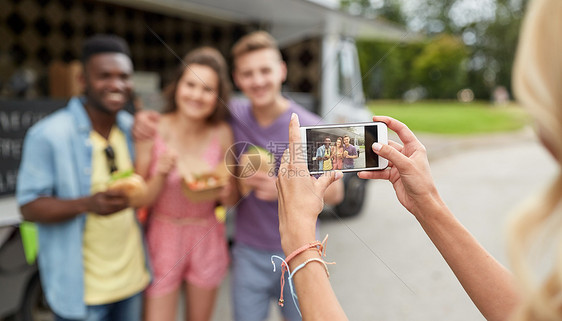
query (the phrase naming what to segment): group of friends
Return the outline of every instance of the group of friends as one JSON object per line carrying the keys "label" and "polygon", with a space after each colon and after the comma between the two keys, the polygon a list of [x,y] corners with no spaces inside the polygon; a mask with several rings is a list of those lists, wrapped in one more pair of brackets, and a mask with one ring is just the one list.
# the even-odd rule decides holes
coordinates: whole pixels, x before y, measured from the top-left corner
{"label": "group of friends", "polygon": [[[315,125],[320,119],[282,96],[280,90],[287,71],[273,37],[264,32],[255,32],[240,39],[232,48],[232,79],[250,101],[229,100],[230,86],[223,57],[214,49],[204,48],[188,53],[175,81],[166,89],[167,105],[163,113],[141,112],[134,118],[122,110],[132,93],[131,75],[133,68],[126,43],[117,37],[97,36],[85,42],[82,56],[84,95],[70,100],[67,106],[31,127],[25,139],[16,195],[24,218],[37,223],[39,234],[39,266],[45,295],[58,320],[140,320],[144,317],[148,320],[174,320],[180,287],[185,283],[188,320],[209,320],[219,285],[227,272],[229,261],[223,226],[212,213],[216,202],[237,207],[231,268],[234,320],[265,320],[271,300],[294,297],[290,292],[295,289],[303,320],[347,320],[330,284],[318,237],[317,218],[325,203],[338,203],[343,196],[342,171],[328,171],[317,178],[306,175],[308,166],[297,160],[296,146],[301,142],[299,125]],[[385,122],[402,142],[374,143],[371,147],[376,154],[389,160],[389,167],[381,171],[359,172],[360,178],[387,180],[393,185],[398,201],[415,217],[487,320],[549,321],[562,320],[559,236],[562,195],[562,176],[559,171],[547,189],[521,209],[509,232],[509,251],[514,274],[493,258],[452,214],[435,186],[424,146],[406,125],[390,117],[376,116],[372,120]],[[562,169],[562,60],[559,55],[562,7],[561,0],[531,0],[528,5],[515,60],[513,78],[515,95],[533,117],[541,141]],[[186,172],[213,169],[232,143],[245,141],[261,147],[288,140],[288,151],[273,151],[280,168],[278,177],[258,172],[245,180],[253,191],[241,196],[234,177],[223,187],[216,201],[193,203],[181,196],[180,179]],[[145,201],[151,210],[145,232],[139,225],[124,193],[103,189],[113,169],[133,168],[147,180],[149,193]],[[272,257],[284,258],[283,270],[290,276],[290,286],[282,287],[281,271],[272,272]],[[287,299],[282,310],[285,320],[300,320],[296,307]],[[539,266],[541,278],[531,272],[537,258],[552,264]],[[338,156],[327,141],[325,149]],[[543,247],[542,257],[534,250]]]}
{"label": "group of friends", "polygon": [[[26,134],[19,173],[16,195],[24,219],[37,223],[39,244],[38,265],[46,299],[59,320],[175,320],[181,289],[185,289],[186,319],[193,320],[211,320],[219,286],[230,269],[234,320],[263,320],[267,318],[271,300],[276,301],[281,291],[280,272],[272,273],[271,256],[283,254],[279,231],[276,178],[260,171],[243,180],[252,192],[242,196],[235,176],[230,176],[212,201],[192,201],[182,193],[182,180],[188,175],[214,171],[225,162],[226,151],[238,141],[265,148],[273,143],[287,142],[290,117],[295,112],[304,124],[317,125],[321,118],[281,95],[281,85],[285,81],[287,70],[275,40],[270,34],[259,30],[243,37],[232,47],[232,79],[248,99],[230,99],[232,87],[227,62],[215,48],[203,47],[189,52],[179,64],[176,76],[163,92],[165,105],[161,112],[139,110],[134,117],[123,109],[133,98],[133,65],[128,45],[123,39],[113,35],[97,35],[84,41],[82,55],[83,73],[79,80],[83,86],[83,95],[71,98],[66,107],[38,122]],[[147,195],[136,207],[149,207],[149,213],[145,225],[141,225],[124,192],[107,189],[107,184],[113,173],[132,169],[143,177],[147,185]],[[236,208],[234,242],[229,254],[224,225],[215,215],[216,204]],[[338,204],[343,197],[343,184],[339,182],[328,190],[324,201],[329,204]],[[287,305],[281,310],[285,320],[302,320],[295,306]],[[281,156],[280,151],[273,151],[277,165]]]}
{"label": "group of friends", "polygon": [[335,146],[332,145],[330,137],[326,136],[323,143],[316,151],[315,159],[318,161],[318,171],[324,171],[350,169],[354,168],[354,162],[359,156],[359,152],[358,148],[350,143],[350,138],[347,134],[342,137],[338,137],[336,140]]}

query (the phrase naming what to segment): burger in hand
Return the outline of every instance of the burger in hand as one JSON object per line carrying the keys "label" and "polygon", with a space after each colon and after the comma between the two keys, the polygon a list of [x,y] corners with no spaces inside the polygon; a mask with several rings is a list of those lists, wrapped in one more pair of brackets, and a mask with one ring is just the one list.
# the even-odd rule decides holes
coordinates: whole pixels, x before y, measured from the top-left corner
{"label": "burger in hand", "polygon": [[107,190],[117,190],[122,191],[126,195],[129,200],[129,206],[134,207],[139,207],[143,205],[143,201],[146,196],[147,190],[147,186],[143,178],[132,170],[117,172],[113,174],[110,181]]}

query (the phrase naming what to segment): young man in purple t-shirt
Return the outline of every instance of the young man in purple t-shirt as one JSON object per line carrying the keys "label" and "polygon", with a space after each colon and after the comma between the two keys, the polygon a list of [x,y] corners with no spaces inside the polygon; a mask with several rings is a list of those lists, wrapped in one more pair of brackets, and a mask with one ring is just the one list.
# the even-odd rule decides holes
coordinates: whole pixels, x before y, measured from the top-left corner
{"label": "young man in purple t-shirt", "polygon": [[346,135],[343,138],[344,149],[343,162],[343,169],[353,169],[354,167],[354,162],[358,157],[358,155],[356,147],[350,144],[350,137]]}
{"label": "young man in purple t-shirt", "polygon": [[[319,117],[281,95],[281,85],[285,81],[287,70],[275,41],[268,33],[261,31],[249,34],[242,38],[233,46],[232,53],[234,64],[233,78],[235,83],[250,101],[232,101],[230,105],[232,116],[231,124],[236,142],[246,142],[267,149],[274,154],[275,168],[279,167],[279,160],[288,142],[288,130],[291,114],[295,113],[299,115],[301,125],[317,125],[320,121]],[[276,177],[265,172],[258,172],[247,178],[242,178],[245,185],[250,186],[252,192],[240,201],[237,207],[233,251],[232,292],[235,320],[240,321],[264,320],[267,316],[271,300],[278,300],[280,293],[280,268],[275,274],[272,270],[271,255],[283,256],[279,233],[277,191],[275,183]],[[338,181],[326,192],[324,200],[328,204],[338,204],[343,197],[343,181]],[[281,311],[286,320],[297,320],[301,319],[291,300],[287,300]],[[291,298],[289,287],[284,288],[284,298]]]}

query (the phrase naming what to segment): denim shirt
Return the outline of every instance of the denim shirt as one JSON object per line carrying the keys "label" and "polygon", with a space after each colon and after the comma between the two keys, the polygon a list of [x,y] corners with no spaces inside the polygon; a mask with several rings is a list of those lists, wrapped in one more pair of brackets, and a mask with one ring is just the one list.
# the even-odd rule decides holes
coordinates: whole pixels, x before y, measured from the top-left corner
{"label": "denim shirt", "polygon": [[[321,145],[317,150],[316,155],[316,157],[318,161],[318,170],[322,171],[323,169],[323,164],[324,160],[323,159],[325,152],[325,145]],[[319,158],[321,159],[318,159]]]}
{"label": "denim shirt", "polygon": [[[24,140],[23,150],[16,190],[16,197],[20,207],[40,197],[55,197],[59,199],[74,199],[91,195],[92,146],[89,139],[92,125],[80,98],[74,97],[68,102],[67,106],[42,120],[29,129]],[[87,315],[84,300],[84,274],[82,250],[86,213],[82,213],[71,219],[58,223],[37,223],[40,247],[38,257],[38,262],[45,294],[50,306],[56,314],[66,318],[83,318]],[[131,133],[133,118],[128,112],[120,111],[117,116],[117,126],[126,136],[130,154],[133,158],[133,144]]]}

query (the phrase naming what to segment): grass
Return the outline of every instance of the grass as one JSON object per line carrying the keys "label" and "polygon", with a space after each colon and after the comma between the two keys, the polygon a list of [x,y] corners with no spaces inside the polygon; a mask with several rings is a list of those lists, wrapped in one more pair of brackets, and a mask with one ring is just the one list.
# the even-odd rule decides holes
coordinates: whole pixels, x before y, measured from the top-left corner
{"label": "grass", "polygon": [[495,106],[485,102],[462,103],[451,101],[426,101],[414,103],[409,103],[393,101],[374,101],[369,103],[368,107],[374,114],[390,116],[403,122],[415,132],[420,132],[444,134],[455,134],[464,135],[468,134],[512,131],[520,129],[529,123],[529,118],[525,111],[517,105],[513,104],[505,106]]}

